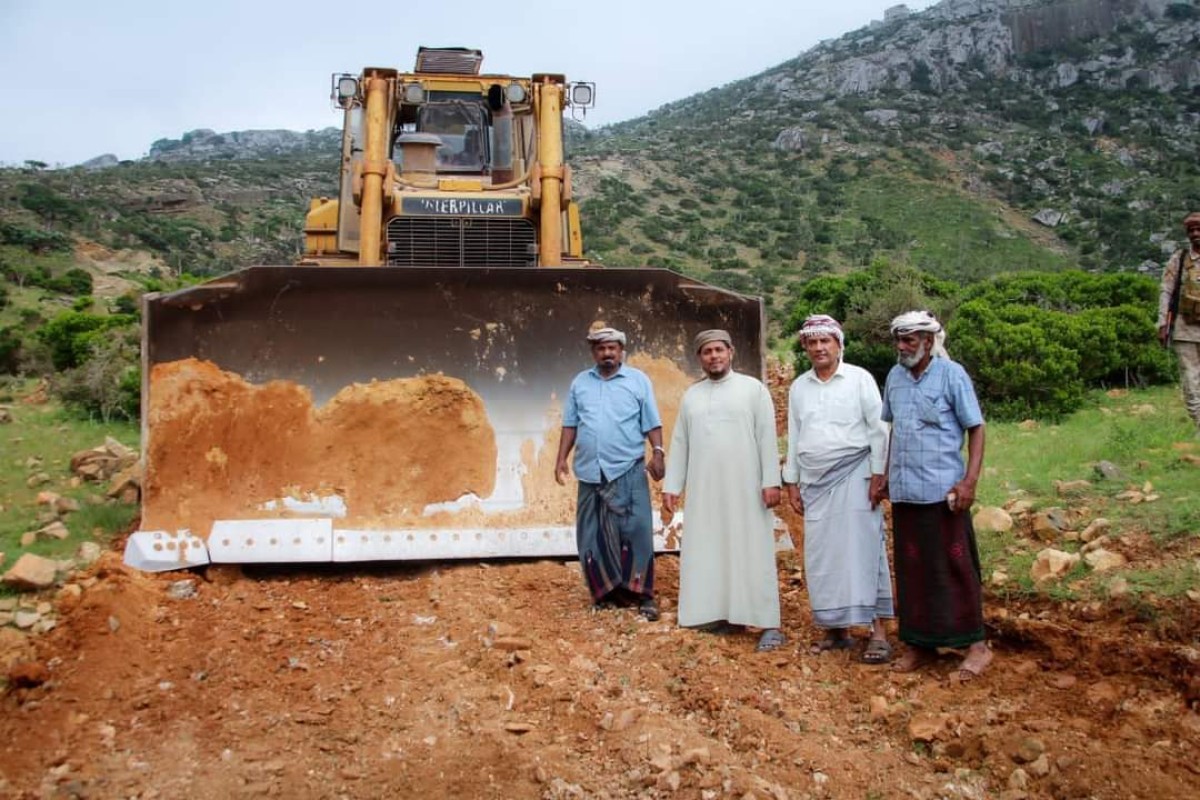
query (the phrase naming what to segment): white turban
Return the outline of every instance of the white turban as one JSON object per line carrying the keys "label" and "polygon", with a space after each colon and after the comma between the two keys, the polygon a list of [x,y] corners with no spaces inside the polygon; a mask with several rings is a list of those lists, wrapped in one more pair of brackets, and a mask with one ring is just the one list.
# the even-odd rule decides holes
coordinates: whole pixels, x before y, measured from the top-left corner
{"label": "white turban", "polygon": [[940,322],[929,311],[911,311],[896,317],[891,324],[891,333],[893,337],[910,334],[916,332],[925,332],[934,334],[934,342],[932,350],[932,357],[949,358],[945,345],[946,334]]}
{"label": "white turban", "polygon": [[844,347],[844,332],[839,322],[830,316],[822,314],[814,314],[805,319],[799,331],[799,337],[804,338],[812,336],[822,336],[827,335],[836,338],[840,347]]}
{"label": "white turban", "polygon": [[618,342],[623,348],[626,344],[626,335],[622,332],[616,329],[609,327],[605,327],[589,332],[586,338],[590,344],[595,344],[609,342]]}

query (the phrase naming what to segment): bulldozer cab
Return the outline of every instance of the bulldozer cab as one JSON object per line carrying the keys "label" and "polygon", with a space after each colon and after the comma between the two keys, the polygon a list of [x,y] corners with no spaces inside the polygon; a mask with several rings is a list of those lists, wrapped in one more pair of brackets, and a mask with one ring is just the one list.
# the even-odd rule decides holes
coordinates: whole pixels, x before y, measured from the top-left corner
{"label": "bulldozer cab", "polygon": [[[435,97],[420,108],[417,121],[410,131],[401,128],[401,136],[405,132],[427,133],[435,135],[442,141],[436,152],[436,169],[438,173],[484,173],[490,171],[489,143],[491,130],[485,119],[485,108],[478,98],[466,99],[459,97]],[[403,172],[403,148],[399,148],[395,160]]]}
{"label": "bulldozer cab", "polygon": [[[461,49],[421,49],[413,73],[377,68],[333,78],[333,95],[345,118],[339,197],[314,199],[306,219],[304,256],[298,266],[254,266],[177,292],[145,296],[143,339],[143,527],[128,538],[126,561],[155,571],[199,564],[574,556],[574,487],[557,486],[553,474],[564,395],[575,373],[592,366],[585,335],[598,324],[615,326],[629,335],[628,362],[651,376],[668,440],[682,393],[699,375],[689,344],[700,329],[726,328],[737,344],[736,370],[763,376],[763,303],[660,268],[597,268],[584,261],[580,220],[562,147],[562,110],[573,101],[591,103],[592,87],[576,93],[561,75],[508,76],[480,74],[481,52]],[[658,549],[678,547],[678,529],[656,531]]]}

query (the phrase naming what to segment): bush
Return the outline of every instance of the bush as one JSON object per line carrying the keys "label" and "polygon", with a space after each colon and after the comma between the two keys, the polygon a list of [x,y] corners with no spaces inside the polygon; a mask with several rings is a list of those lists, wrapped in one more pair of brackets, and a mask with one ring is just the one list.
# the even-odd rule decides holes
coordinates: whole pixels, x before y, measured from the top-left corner
{"label": "bush", "polygon": [[1165,17],[1172,20],[1180,21],[1193,19],[1200,16],[1200,12],[1193,5],[1183,2],[1176,2],[1167,6],[1165,10]]}
{"label": "bush", "polygon": [[952,355],[970,371],[990,414],[1000,418],[1041,417],[1058,418],[1078,408],[1086,389],[1122,385],[1145,385],[1170,381],[1172,373],[1167,354],[1155,341],[1156,281],[1140,275],[1092,275],[1076,272],[1004,275],[967,290],[965,301],[947,327]]}
{"label": "bush", "polygon": [[52,278],[45,284],[45,288],[57,292],[79,297],[91,295],[93,288],[93,279],[90,273],[80,268],[70,268],[63,275]]}
{"label": "bush", "polygon": [[15,326],[0,328],[0,374],[16,374],[19,368],[22,342],[19,329]]}
{"label": "bush", "polygon": [[1029,417],[1058,418],[1080,407],[1084,394],[1084,384],[1079,375],[1077,352],[1053,339],[1047,330],[1047,320],[1035,317],[1048,312],[1037,312],[1030,318],[1006,319],[1002,309],[996,309],[984,301],[974,301],[961,306],[947,332],[953,355],[968,371],[989,417],[1001,419],[1021,419]]}
{"label": "bush", "polygon": [[69,311],[61,314],[37,330],[35,336],[49,348],[51,361],[56,370],[66,370],[80,366],[87,361],[95,344],[105,339],[107,331],[134,323],[137,318],[126,315],[101,316],[77,311]]}
{"label": "bush", "polygon": [[136,326],[127,326],[90,340],[86,361],[80,366],[55,375],[51,381],[51,390],[61,398],[65,405],[88,416],[107,422],[116,419],[137,420],[140,412],[140,376],[138,346],[138,330]]}

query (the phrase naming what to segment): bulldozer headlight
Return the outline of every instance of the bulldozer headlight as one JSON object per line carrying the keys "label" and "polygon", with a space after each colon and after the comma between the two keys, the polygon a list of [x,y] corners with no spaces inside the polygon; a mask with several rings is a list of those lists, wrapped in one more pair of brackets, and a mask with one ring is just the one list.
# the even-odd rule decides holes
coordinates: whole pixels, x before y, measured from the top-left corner
{"label": "bulldozer headlight", "polygon": [[510,103],[516,104],[524,102],[526,95],[526,91],[522,85],[514,82],[509,84],[506,89],[506,96]]}
{"label": "bulldozer headlight", "polygon": [[570,85],[570,104],[575,107],[588,108],[594,106],[595,98],[595,83],[575,83]]}
{"label": "bulldozer headlight", "polygon": [[412,104],[418,104],[423,102],[425,98],[425,94],[423,86],[418,83],[411,83],[404,86],[404,102]]}
{"label": "bulldozer headlight", "polygon": [[346,75],[336,76],[335,83],[335,98],[337,105],[343,108],[349,108],[357,96],[358,92],[358,81],[354,76]]}

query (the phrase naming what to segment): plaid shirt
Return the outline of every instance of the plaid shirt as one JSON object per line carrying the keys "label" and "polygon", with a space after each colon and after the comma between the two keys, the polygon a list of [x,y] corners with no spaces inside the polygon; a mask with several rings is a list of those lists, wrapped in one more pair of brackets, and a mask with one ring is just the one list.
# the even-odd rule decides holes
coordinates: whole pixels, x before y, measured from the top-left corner
{"label": "plaid shirt", "polygon": [[914,503],[935,503],[943,501],[950,490],[965,474],[963,456],[964,431],[983,424],[983,417],[970,378],[960,364],[944,358],[933,358],[919,379],[914,379],[910,370],[898,364],[891,369],[886,382],[881,416],[884,421],[893,423],[889,470],[889,494],[892,501]]}

